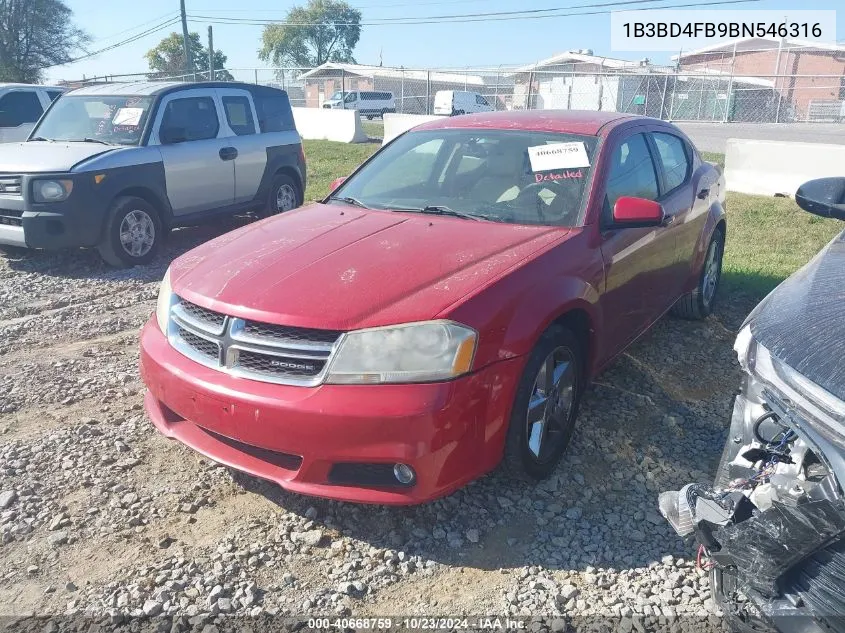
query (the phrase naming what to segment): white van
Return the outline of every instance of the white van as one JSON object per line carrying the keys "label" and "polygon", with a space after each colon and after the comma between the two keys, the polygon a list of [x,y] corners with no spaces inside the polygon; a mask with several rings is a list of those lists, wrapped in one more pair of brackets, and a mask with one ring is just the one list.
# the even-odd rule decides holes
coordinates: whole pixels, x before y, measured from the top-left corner
{"label": "white van", "polygon": [[16,142],[26,140],[35,124],[53,100],[57,98],[64,92],[63,88],[24,84],[0,83],[0,143]]}
{"label": "white van", "polygon": [[495,109],[482,95],[476,92],[466,91],[446,91],[436,91],[434,102],[434,114],[450,116],[480,112],[494,111]]}
{"label": "white van", "polygon": [[389,91],[349,91],[345,92],[337,91],[331,98],[323,103],[323,108],[332,109],[347,109],[358,110],[360,114],[365,116],[369,119],[388,113],[394,113],[396,108],[394,94]]}

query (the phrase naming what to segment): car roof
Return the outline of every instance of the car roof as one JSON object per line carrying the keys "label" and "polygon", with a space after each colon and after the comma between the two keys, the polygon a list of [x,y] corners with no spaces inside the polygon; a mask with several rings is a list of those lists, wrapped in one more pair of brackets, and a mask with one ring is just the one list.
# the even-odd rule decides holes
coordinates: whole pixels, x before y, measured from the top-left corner
{"label": "car roof", "polygon": [[454,117],[445,117],[419,125],[413,130],[459,129],[464,128],[497,129],[505,130],[509,129],[593,135],[597,135],[603,127],[606,131],[624,121],[635,119],[652,120],[646,117],[621,113],[578,110],[517,110],[479,113]]}
{"label": "car roof", "polygon": [[58,86],[53,86],[37,84],[16,83],[12,82],[0,82],[0,89],[11,88],[39,88],[64,91],[68,89]]}
{"label": "car roof", "polygon": [[79,88],[68,94],[75,96],[95,95],[100,96],[157,96],[169,92],[185,89],[220,88],[237,88],[250,90],[256,85],[239,82],[178,82],[156,81],[142,81],[140,82],[123,82],[92,85]]}

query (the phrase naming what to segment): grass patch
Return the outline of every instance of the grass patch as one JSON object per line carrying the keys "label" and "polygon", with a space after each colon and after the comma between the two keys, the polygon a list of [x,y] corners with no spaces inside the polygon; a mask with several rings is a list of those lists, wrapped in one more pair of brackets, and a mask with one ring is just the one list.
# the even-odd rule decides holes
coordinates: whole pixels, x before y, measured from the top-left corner
{"label": "grass patch", "polygon": [[[791,199],[727,193],[728,230],[724,267],[724,288],[731,292],[741,292],[759,300],[790,274],[803,265],[843,228],[843,223],[836,220],[827,220],[803,211]],[[380,147],[379,143],[347,144],[326,141],[303,141],[308,167],[308,184],[306,200],[320,199],[327,196],[332,179],[349,174]],[[705,160],[724,163],[724,154],[704,153]],[[367,122],[375,126],[381,123]]]}
{"label": "grass patch", "polygon": [[728,227],[723,274],[724,287],[730,291],[740,291],[761,299],[779,283],[807,262],[843,228],[843,224],[836,220],[824,219],[801,210],[792,199],[784,198],[755,196],[731,192],[727,194],[727,219]]}
{"label": "grass patch", "polygon": [[701,156],[703,160],[719,165],[724,168],[725,162],[725,155],[720,153],[708,152],[700,152]]}
{"label": "grass patch", "polygon": [[329,192],[329,185],[336,178],[348,175],[378,149],[380,145],[376,143],[348,144],[329,141],[313,140],[304,140],[303,144],[306,157],[308,178],[305,196],[305,201],[310,201],[324,198]]}
{"label": "grass patch", "polygon": [[361,122],[363,130],[370,138],[376,138],[380,139],[383,138],[384,130],[384,125],[381,119],[368,120],[362,116]]}

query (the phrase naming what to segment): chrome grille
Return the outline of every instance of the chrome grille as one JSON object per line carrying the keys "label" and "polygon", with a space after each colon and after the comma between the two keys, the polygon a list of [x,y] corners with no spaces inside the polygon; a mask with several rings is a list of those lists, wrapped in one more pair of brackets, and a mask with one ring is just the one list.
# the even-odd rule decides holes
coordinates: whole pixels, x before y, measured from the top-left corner
{"label": "chrome grille", "polygon": [[312,386],[322,382],[331,357],[343,333],[336,331],[291,327],[246,320],[207,309],[175,296],[168,323],[168,339],[177,350],[201,364],[235,376],[273,383]]}
{"label": "chrome grille", "polygon": [[21,195],[21,187],[22,179],[20,175],[14,175],[0,174],[0,195],[19,196]]}

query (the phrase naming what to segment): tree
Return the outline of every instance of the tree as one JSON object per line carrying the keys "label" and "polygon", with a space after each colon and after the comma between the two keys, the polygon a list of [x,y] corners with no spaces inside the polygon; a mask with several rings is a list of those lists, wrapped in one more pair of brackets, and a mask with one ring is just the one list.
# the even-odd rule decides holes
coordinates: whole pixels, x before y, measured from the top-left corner
{"label": "tree", "polygon": [[61,0],[0,0],[0,81],[11,82],[37,83],[43,79],[43,71],[48,67],[69,63],[73,53],[81,49],[89,39],[83,31],[74,26],[71,20],[73,11]]}
{"label": "tree", "polygon": [[294,7],[289,10],[283,23],[267,25],[264,29],[259,57],[279,67],[292,66],[301,68],[318,66],[327,62],[355,62],[353,51],[360,38],[361,30],[361,12],[341,0],[309,0],[305,7]]}
{"label": "tree", "polygon": [[[188,80],[192,77],[184,77],[186,65],[184,55],[184,49],[181,34],[173,32],[145,54],[151,73],[147,76],[151,79],[161,79],[171,77],[177,77]],[[199,34],[193,31],[188,38],[192,64],[191,72],[207,79],[208,67],[208,49],[202,45]],[[230,81],[235,78],[224,68],[228,57],[219,50],[215,48],[213,60],[215,72],[215,80]]]}

